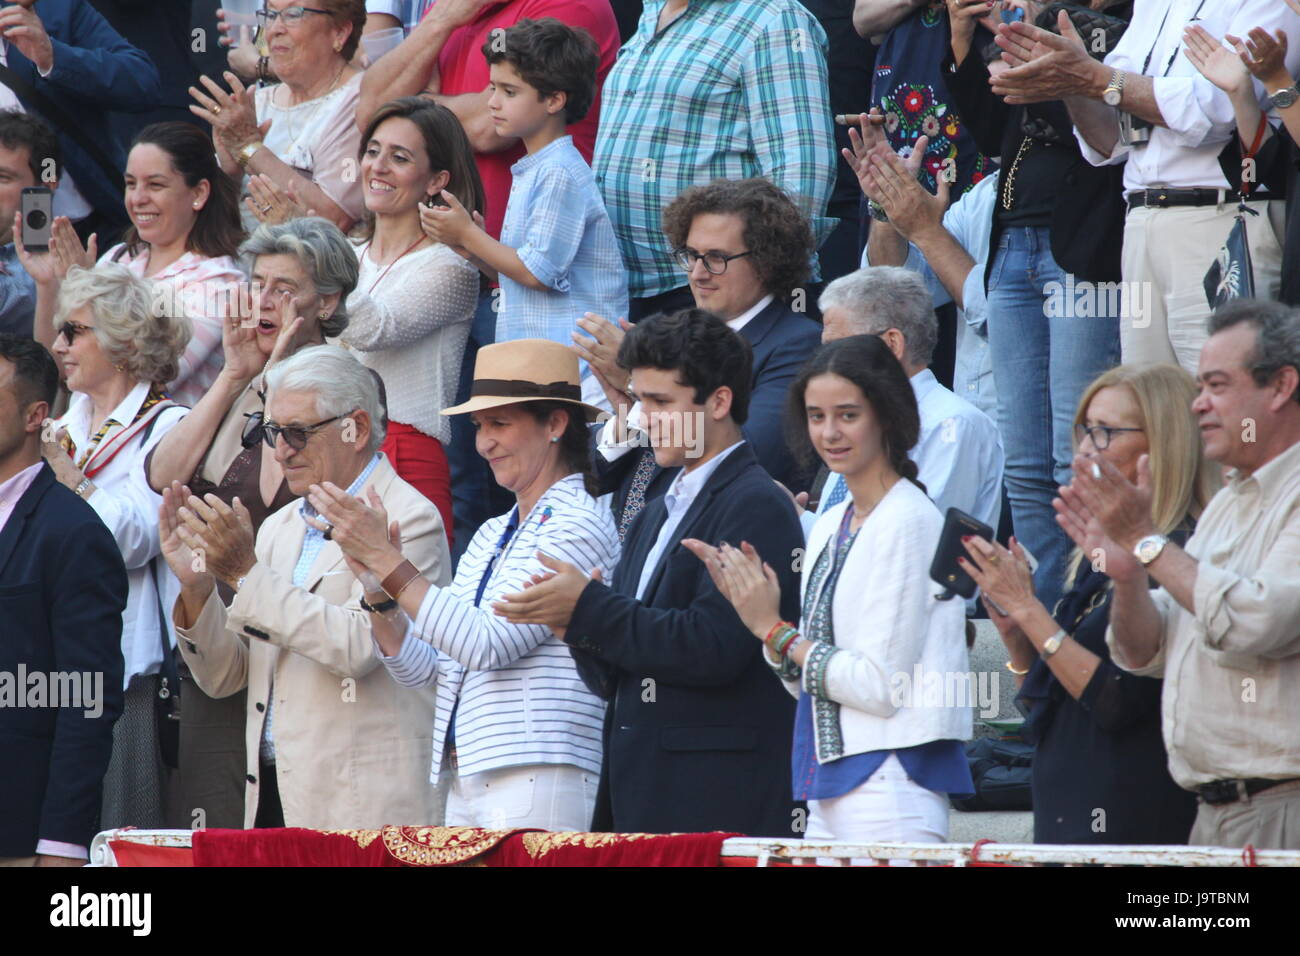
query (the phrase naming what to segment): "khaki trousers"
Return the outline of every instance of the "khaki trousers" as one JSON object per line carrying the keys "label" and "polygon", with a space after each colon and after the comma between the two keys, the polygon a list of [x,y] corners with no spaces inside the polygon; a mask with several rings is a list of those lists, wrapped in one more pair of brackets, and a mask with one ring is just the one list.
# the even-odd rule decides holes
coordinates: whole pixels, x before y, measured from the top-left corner
{"label": "khaki trousers", "polygon": [[1300,850],[1300,780],[1275,786],[1242,801],[1214,806],[1201,803],[1188,841],[1193,846],[1243,847],[1250,843],[1257,849],[1277,849]]}
{"label": "khaki trousers", "polygon": [[[1204,289],[1204,277],[1232,228],[1237,208],[1232,202],[1217,206],[1137,207],[1128,211],[1122,249],[1123,306],[1120,324],[1122,362],[1178,364],[1195,376],[1201,348],[1208,336],[1207,321],[1211,312]],[[1246,215],[1246,229],[1253,267],[1256,297],[1276,300],[1280,288],[1282,241],[1284,233],[1285,201],[1249,202],[1259,216]]]}

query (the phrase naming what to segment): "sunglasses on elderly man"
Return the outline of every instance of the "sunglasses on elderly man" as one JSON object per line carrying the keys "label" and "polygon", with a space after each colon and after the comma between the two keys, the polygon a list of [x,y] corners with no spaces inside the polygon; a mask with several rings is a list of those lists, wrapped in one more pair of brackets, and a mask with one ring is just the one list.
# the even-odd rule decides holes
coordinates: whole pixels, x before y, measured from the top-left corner
{"label": "sunglasses on elderly man", "polygon": [[277,438],[282,436],[291,449],[299,452],[305,448],[311,436],[328,424],[343,419],[345,415],[338,415],[309,426],[281,426],[265,419],[263,412],[244,413],[247,420],[241,435],[241,444],[246,449],[254,447],[259,441],[263,441],[269,448],[274,449]]}

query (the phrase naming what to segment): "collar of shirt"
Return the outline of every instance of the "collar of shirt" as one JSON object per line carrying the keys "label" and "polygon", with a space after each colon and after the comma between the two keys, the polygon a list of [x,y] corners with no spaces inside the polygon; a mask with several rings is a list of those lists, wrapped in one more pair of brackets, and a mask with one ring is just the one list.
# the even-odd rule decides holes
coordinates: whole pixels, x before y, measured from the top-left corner
{"label": "collar of shirt", "polygon": [[934,374],[929,368],[924,368],[909,379],[918,405],[932,392],[941,386]]}
{"label": "collar of shirt", "polygon": [[[71,406],[59,424],[66,426],[68,434],[80,453],[91,436],[91,418],[93,414],[93,403],[88,394],[78,392],[73,398]],[[150,386],[149,382],[139,382],[106,418],[115,420],[120,428],[134,420],[136,413],[148,395]],[[101,447],[114,432],[111,428],[100,442]]]}
{"label": "collar of shirt", "polygon": [[512,175],[517,176],[521,173],[544,161],[548,154],[556,152],[564,148],[565,143],[572,147],[572,137],[568,135],[563,135],[534,153],[528,153],[511,166]]}
{"label": "collar of shirt", "polygon": [[733,331],[738,332],[760,312],[768,306],[774,299],[774,294],[768,294],[747,311],[733,319],[727,321],[727,326]]}
{"label": "collar of shirt", "polygon": [[716,469],[726,457],[743,443],[743,439],[713,457],[713,458],[688,472],[683,470],[674,481],[669,490],[665,495],[665,505],[670,515],[679,513],[687,509]]}
{"label": "collar of shirt", "polygon": [[1234,494],[1243,494],[1250,488],[1256,489],[1260,499],[1260,507],[1266,507],[1283,488],[1283,484],[1300,471],[1300,442],[1298,442],[1256,470],[1249,476],[1243,476],[1237,468],[1229,472],[1229,481],[1228,486]]}
{"label": "collar of shirt", "polygon": [[0,532],[4,529],[18,502],[30,487],[40,470],[43,462],[39,461],[34,464],[20,471],[4,482],[0,484]]}
{"label": "collar of shirt", "polygon": [[[358,497],[363,489],[366,482],[378,464],[381,456],[379,453],[375,453],[362,471],[347,488],[346,492],[349,496]],[[300,502],[299,512],[305,521],[306,517],[316,518],[320,516],[304,495]],[[323,538],[323,533],[308,524],[308,536],[315,534]]]}

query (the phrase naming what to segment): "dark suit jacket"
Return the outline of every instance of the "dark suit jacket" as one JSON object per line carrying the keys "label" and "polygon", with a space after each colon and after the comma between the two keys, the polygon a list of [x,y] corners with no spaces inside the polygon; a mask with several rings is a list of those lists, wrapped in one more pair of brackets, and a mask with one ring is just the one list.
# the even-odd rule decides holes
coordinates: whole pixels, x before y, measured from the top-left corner
{"label": "dark suit jacket", "polygon": [[[677,542],[666,550],[640,603],[635,598],[643,566],[667,514],[662,498],[648,505],[631,525],[610,587],[593,581],[582,593],[566,633],[579,672],[592,691],[611,702],[606,716],[604,764],[592,830],[634,832],[695,832],[719,830],[769,836],[793,836],[790,754],[795,703],[763,660],[761,645],[714,586],[703,563]],[[798,575],[793,569],[804,539],[791,502],[760,466],[747,442],[732,452],[718,466],[679,524],[675,538],[696,537],[713,544],[748,540],[776,571],[781,584],[783,618],[794,620],[798,605]]]}
{"label": "dark suit jacket", "polygon": [[[158,104],[160,96],[160,78],[154,64],[145,54],[124,40],[86,0],[41,0],[34,8],[52,42],[54,67],[48,77],[40,77],[37,67],[12,44],[8,44],[7,65],[64,111],[86,138],[95,143],[120,170],[125,168],[126,145],[114,135],[111,111],[143,111]],[[64,128],[19,94],[26,110],[40,116],[57,132],[65,164],[82,194],[95,211],[123,226],[128,222],[122,202],[121,174],[111,178]],[[208,43],[216,43],[214,29]]]}
{"label": "dark suit jacket", "polygon": [[[15,706],[5,699],[0,713],[0,856],[31,856],[40,838],[87,847],[98,826],[103,780],[112,748],[112,730],[123,704],[122,616],[128,592],[126,572],[117,544],[93,508],[59,483],[45,464],[0,532],[0,673],[17,676],[20,665],[27,674],[102,674],[102,714],[87,717],[89,707]],[[19,686],[24,704],[37,703]],[[93,694],[95,687],[82,683],[83,694]]]}

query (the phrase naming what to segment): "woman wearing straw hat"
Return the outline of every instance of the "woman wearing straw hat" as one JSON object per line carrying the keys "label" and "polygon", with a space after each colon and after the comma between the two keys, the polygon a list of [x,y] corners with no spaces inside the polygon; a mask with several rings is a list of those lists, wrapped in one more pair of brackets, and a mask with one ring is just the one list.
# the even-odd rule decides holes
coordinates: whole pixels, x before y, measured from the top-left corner
{"label": "woman wearing straw hat", "polygon": [[477,452],[487,460],[499,485],[516,495],[516,507],[481,526],[462,557],[451,586],[437,587],[422,577],[399,551],[400,529],[389,526],[381,501],[371,491],[369,506],[329,483],[311,488],[309,496],[366,588],[365,608],[374,616],[379,656],[396,680],[407,686],[438,685],[432,779],[446,795],[446,825],[585,830],[591,818],[602,757],[603,703],[584,686],[562,641],[546,626],[510,624],[490,611],[499,596],[521,590],[537,575],[547,573],[539,552],[602,575],[611,572],[619,557],[618,537],[609,510],[596,503],[590,474],[587,425],[600,411],[582,402],[577,359],[562,344],[527,338],[491,346],[478,352],[470,400],[442,411],[443,415],[470,414],[475,427]]}

